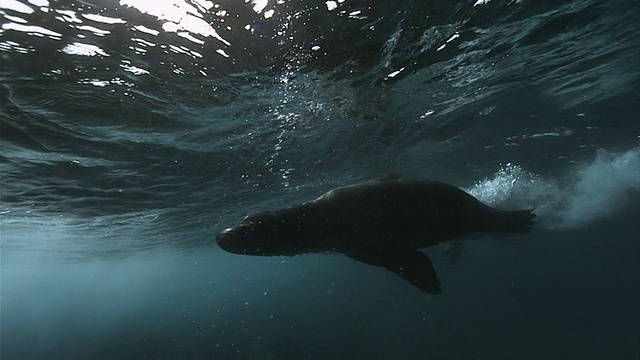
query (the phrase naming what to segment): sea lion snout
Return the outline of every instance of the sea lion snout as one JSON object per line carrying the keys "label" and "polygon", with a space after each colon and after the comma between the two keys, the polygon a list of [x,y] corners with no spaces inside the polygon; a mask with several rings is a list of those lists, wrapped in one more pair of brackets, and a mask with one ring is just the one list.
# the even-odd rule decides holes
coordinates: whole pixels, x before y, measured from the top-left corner
{"label": "sea lion snout", "polygon": [[247,236],[249,232],[246,225],[241,225],[232,228],[228,228],[223,231],[217,235],[216,240],[217,244],[224,250],[231,253],[238,254],[246,254],[246,247],[242,245],[246,243]]}
{"label": "sea lion snout", "polygon": [[221,232],[216,238],[216,242],[222,249],[231,253],[243,255],[260,255],[265,256],[280,255],[290,246],[286,237],[279,236],[280,232],[278,228],[273,226],[271,223],[263,221],[256,221],[253,219],[246,219],[241,223],[234,227],[228,228]]}

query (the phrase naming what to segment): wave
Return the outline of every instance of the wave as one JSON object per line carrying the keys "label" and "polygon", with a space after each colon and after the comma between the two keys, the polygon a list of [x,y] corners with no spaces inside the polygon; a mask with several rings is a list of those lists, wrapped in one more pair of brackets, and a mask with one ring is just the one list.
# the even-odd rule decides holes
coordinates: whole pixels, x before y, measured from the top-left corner
{"label": "wave", "polygon": [[625,152],[617,153],[600,149],[591,161],[579,164],[570,170],[560,178],[546,178],[530,172],[515,164],[506,164],[494,175],[478,182],[467,191],[488,204],[506,208],[535,208],[539,223],[549,229],[568,229],[580,227],[595,220],[612,216],[630,202],[629,193],[640,193],[640,146]]}

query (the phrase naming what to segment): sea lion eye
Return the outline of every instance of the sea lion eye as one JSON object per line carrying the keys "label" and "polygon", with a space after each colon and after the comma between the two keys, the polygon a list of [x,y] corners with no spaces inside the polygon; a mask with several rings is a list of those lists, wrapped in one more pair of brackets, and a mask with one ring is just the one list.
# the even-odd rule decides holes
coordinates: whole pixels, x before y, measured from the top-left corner
{"label": "sea lion eye", "polygon": [[260,213],[255,214],[249,215],[244,218],[244,221],[249,222],[254,222],[259,221],[262,216],[262,214]]}
{"label": "sea lion eye", "polygon": [[266,222],[271,218],[273,217],[273,216],[272,212],[260,212],[262,213],[258,213],[250,215],[245,218],[244,222],[252,224],[262,224]]}

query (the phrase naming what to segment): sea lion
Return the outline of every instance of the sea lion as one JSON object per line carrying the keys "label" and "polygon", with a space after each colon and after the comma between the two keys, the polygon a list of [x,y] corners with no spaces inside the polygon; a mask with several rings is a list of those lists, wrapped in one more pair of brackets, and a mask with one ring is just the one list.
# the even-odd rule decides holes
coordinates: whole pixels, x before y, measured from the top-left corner
{"label": "sea lion", "polygon": [[384,178],[333,189],[316,199],[297,206],[271,211],[262,212],[246,217],[240,224],[222,231],[217,237],[217,243],[223,249],[234,254],[272,256],[332,251],[339,252],[359,261],[388,269],[427,293],[440,293],[440,282],[428,256],[418,250],[473,233],[528,233],[536,215],[530,210],[508,211],[489,207],[457,187],[440,182]]}

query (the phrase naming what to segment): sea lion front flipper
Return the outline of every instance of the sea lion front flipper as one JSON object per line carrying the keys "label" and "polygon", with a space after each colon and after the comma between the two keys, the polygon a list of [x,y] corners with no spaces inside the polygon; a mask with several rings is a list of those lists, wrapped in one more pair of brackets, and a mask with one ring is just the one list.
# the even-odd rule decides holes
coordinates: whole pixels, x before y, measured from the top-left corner
{"label": "sea lion front flipper", "polygon": [[395,273],[421,290],[431,294],[439,294],[441,291],[441,285],[436,271],[429,257],[423,253],[415,250],[411,252],[403,253],[394,260],[392,267],[384,267]]}
{"label": "sea lion front flipper", "polygon": [[423,291],[430,294],[439,294],[441,291],[441,286],[437,274],[429,257],[425,254],[419,251],[408,250],[406,251],[399,251],[385,252],[384,254],[366,253],[359,253],[355,254],[342,252],[347,256],[370,265],[383,267],[398,275],[418,288]]}

